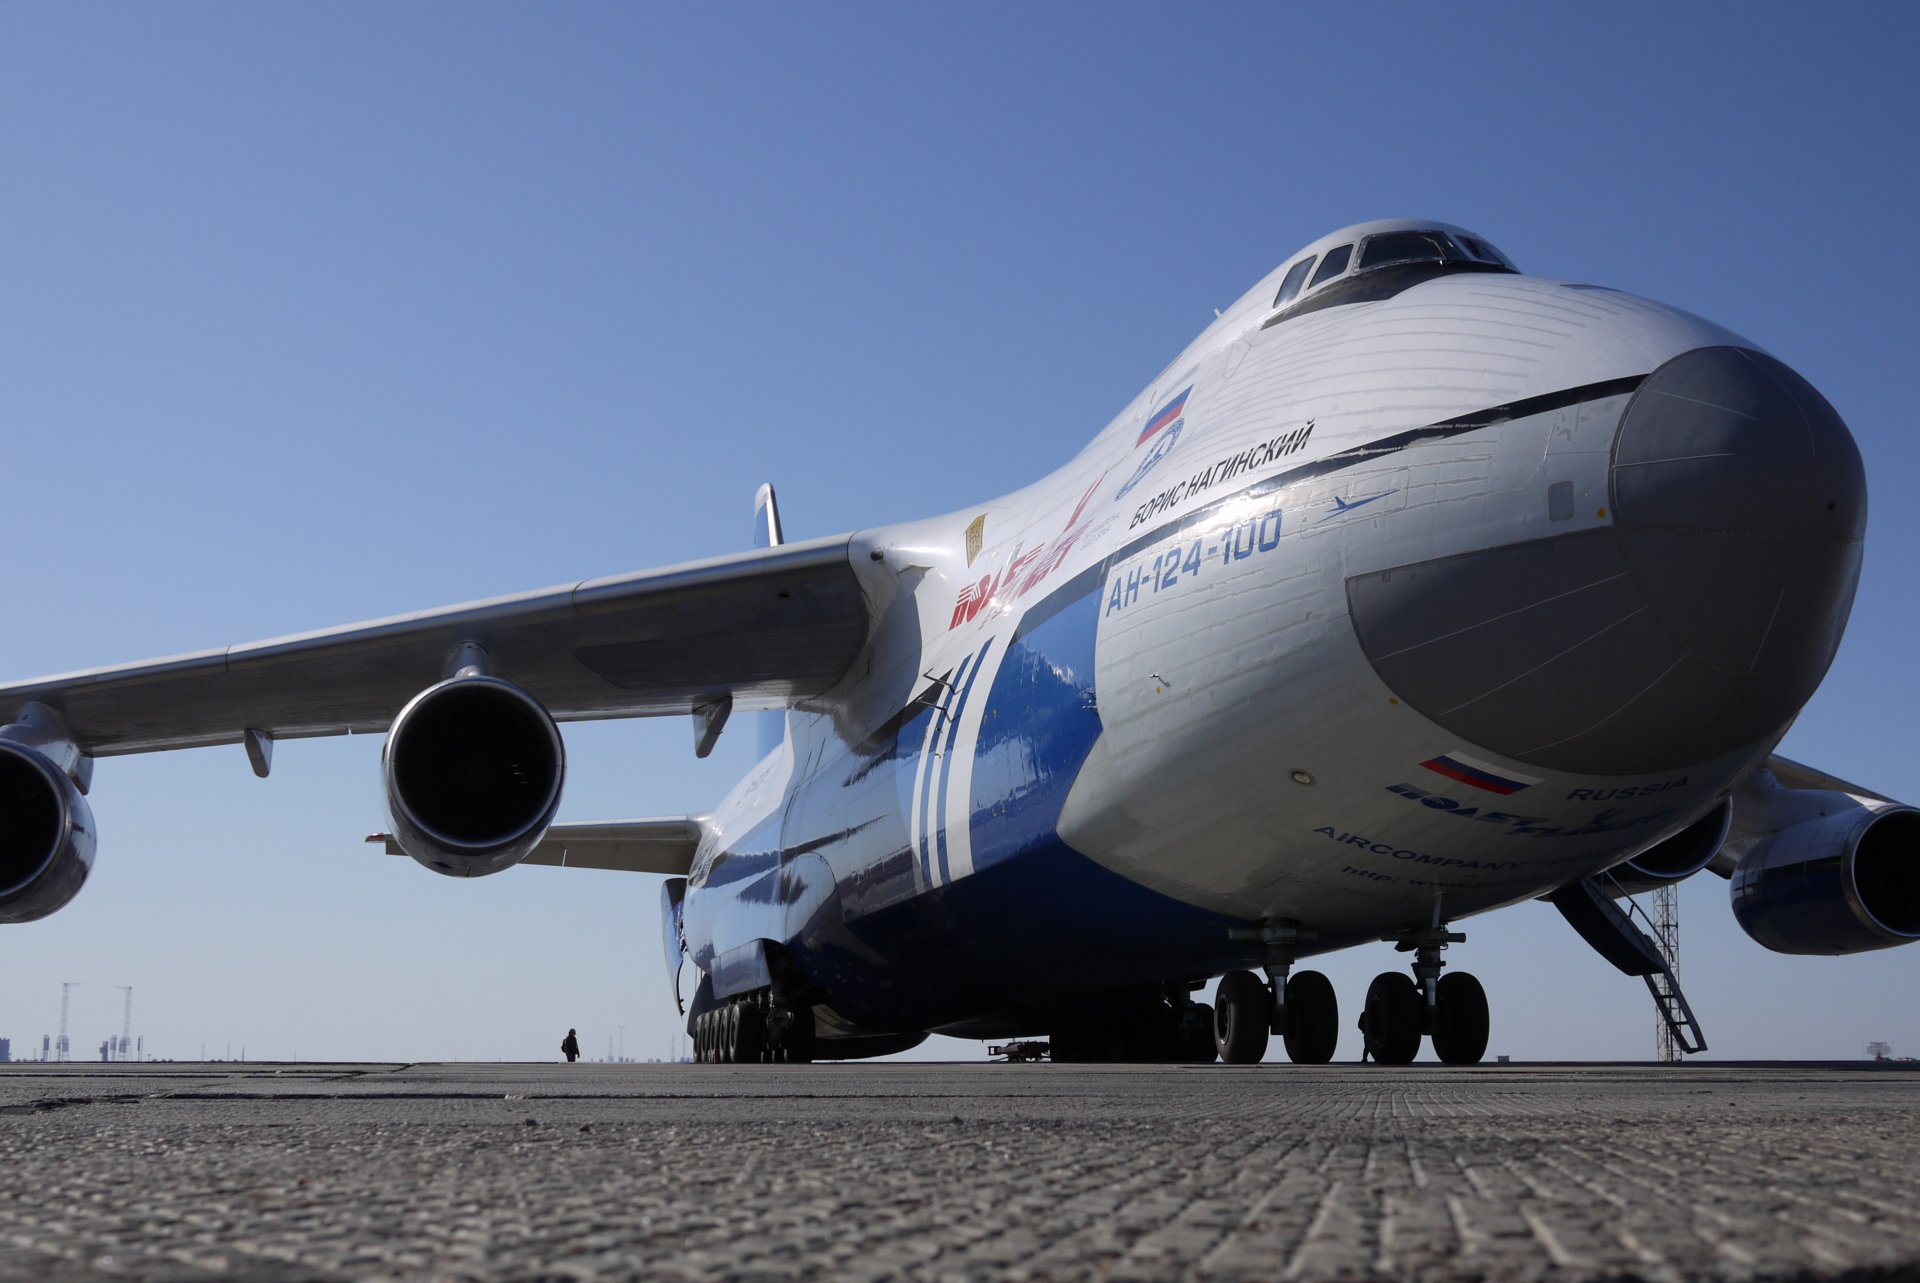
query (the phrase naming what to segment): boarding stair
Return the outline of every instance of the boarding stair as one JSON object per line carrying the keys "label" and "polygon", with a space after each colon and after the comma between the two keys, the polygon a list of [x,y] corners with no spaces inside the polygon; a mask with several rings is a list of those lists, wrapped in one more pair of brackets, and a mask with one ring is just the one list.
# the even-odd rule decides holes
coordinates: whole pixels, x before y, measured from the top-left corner
{"label": "boarding stair", "polygon": [[1644,980],[1675,1047],[1692,1055],[1707,1049],[1703,1033],[1683,993],[1669,957],[1661,949],[1654,926],[1642,909],[1609,874],[1601,874],[1569,885],[1545,897],[1593,949],[1624,974],[1639,976]]}

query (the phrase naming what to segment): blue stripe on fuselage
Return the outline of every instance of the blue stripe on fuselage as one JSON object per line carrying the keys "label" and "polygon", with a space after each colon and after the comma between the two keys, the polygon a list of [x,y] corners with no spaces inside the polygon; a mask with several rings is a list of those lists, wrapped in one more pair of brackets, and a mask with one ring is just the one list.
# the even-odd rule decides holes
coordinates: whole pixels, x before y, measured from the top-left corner
{"label": "blue stripe on fuselage", "polygon": [[1016,629],[987,696],[975,749],[971,799],[974,866],[977,871],[1058,842],[1056,824],[1065,798],[1101,731],[1095,686],[1095,645],[1105,567],[1102,563],[1076,576],[1029,612]]}
{"label": "blue stripe on fuselage", "polygon": [[947,801],[953,766],[952,755],[962,717],[993,642],[990,638],[972,660],[955,704],[948,714],[949,722],[945,729],[944,744],[939,753],[939,785],[935,813],[936,829],[935,840],[939,866],[939,880],[943,884],[951,880],[946,829]]}

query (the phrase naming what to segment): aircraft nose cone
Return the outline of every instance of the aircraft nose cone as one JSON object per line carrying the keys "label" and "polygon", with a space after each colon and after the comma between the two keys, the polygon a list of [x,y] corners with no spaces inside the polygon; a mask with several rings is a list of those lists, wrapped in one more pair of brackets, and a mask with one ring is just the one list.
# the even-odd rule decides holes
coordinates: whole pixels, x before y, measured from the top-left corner
{"label": "aircraft nose cone", "polygon": [[1639,388],[1618,427],[1610,475],[1614,521],[1621,552],[1647,606],[1682,649],[1705,665],[1740,682],[1746,696],[1789,717],[1819,683],[1838,645],[1856,580],[1867,507],[1864,473],[1857,447],[1840,416],[1808,382],[1773,357],[1738,347],[1713,347],[1688,352],[1659,367]]}
{"label": "aircraft nose cone", "polygon": [[1634,776],[1687,768],[1751,747],[1783,728],[1817,687],[1837,649],[1857,580],[1866,511],[1864,476],[1857,448],[1840,417],[1806,381],[1772,357],[1737,347],[1688,351],[1658,368],[1635,390],[1614,433],[1606,524],[1354,576],[1347,583],[1356,638],[1378,674],[1403,702],[1469,744],[1548,769],[1602,776]]}

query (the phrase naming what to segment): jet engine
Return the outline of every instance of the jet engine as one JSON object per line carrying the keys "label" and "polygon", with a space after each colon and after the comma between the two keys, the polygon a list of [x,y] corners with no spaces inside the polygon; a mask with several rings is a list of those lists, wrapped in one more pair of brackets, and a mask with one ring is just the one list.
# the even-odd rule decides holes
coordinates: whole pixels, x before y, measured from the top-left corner
{"label": "jet engine", "polygon": [[1730,880],[1733,912],[1747,935],[1771,950],[1791,954],[1842,955],[1895,946],[1920,939],[1920,810],[1892,803],[1868,802],[1840,792],[1790,790],[1789,795],[1815,814],[1757,838],[1742,854]]}
{"label": "jet engine", "polygon": [[521,861],[538,845],[557,813],[565,771],[564,743],[548,711],[524,689],[495,677],[464,672],[424,690],[410,701],[391,725],[383,756],[383,773],[396,842],[417,862],[447,876],[472,877],[495,873]]}
{"label": "jet engine", "polygon": [[1612,883],[1607,889],[1614,894],[1637,895],[1663,884],[1687,878],[1707,867],[1720,851],[1729,834],[1732,818],[1731,800],[1722,800],[1718,805],[1688,826],[1609,871]]}
{"label": "jet engine", "polygon": [[74,898],[87,879],[95,857],[96,843],[93,817],[81,793],[67,773],[34,748],[0,738],[0,922],[18,923],[39,920],[59,910]]}

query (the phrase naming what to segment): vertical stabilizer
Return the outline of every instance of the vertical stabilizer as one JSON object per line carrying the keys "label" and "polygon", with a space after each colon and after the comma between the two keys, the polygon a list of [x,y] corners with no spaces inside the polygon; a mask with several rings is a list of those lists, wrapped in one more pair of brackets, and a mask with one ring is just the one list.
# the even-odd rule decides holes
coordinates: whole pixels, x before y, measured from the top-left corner
{"label": "vertical stabilizer", "polygon": [[754,546],[760,548],[779,546],[784,542],[775,493],[772,483],[763,483],[758,489],[755,499]]}
{"label": "vertical stabilizer", "polygon": [[[769,482],[761,485],[755,495],[754,541],[757,548],[767,548],[782,545],[784,538],[773,485]],[[756,715],[756,747],[762,758],[777,749],[785,738],[787,714],[783,711],[772,711]]]}

